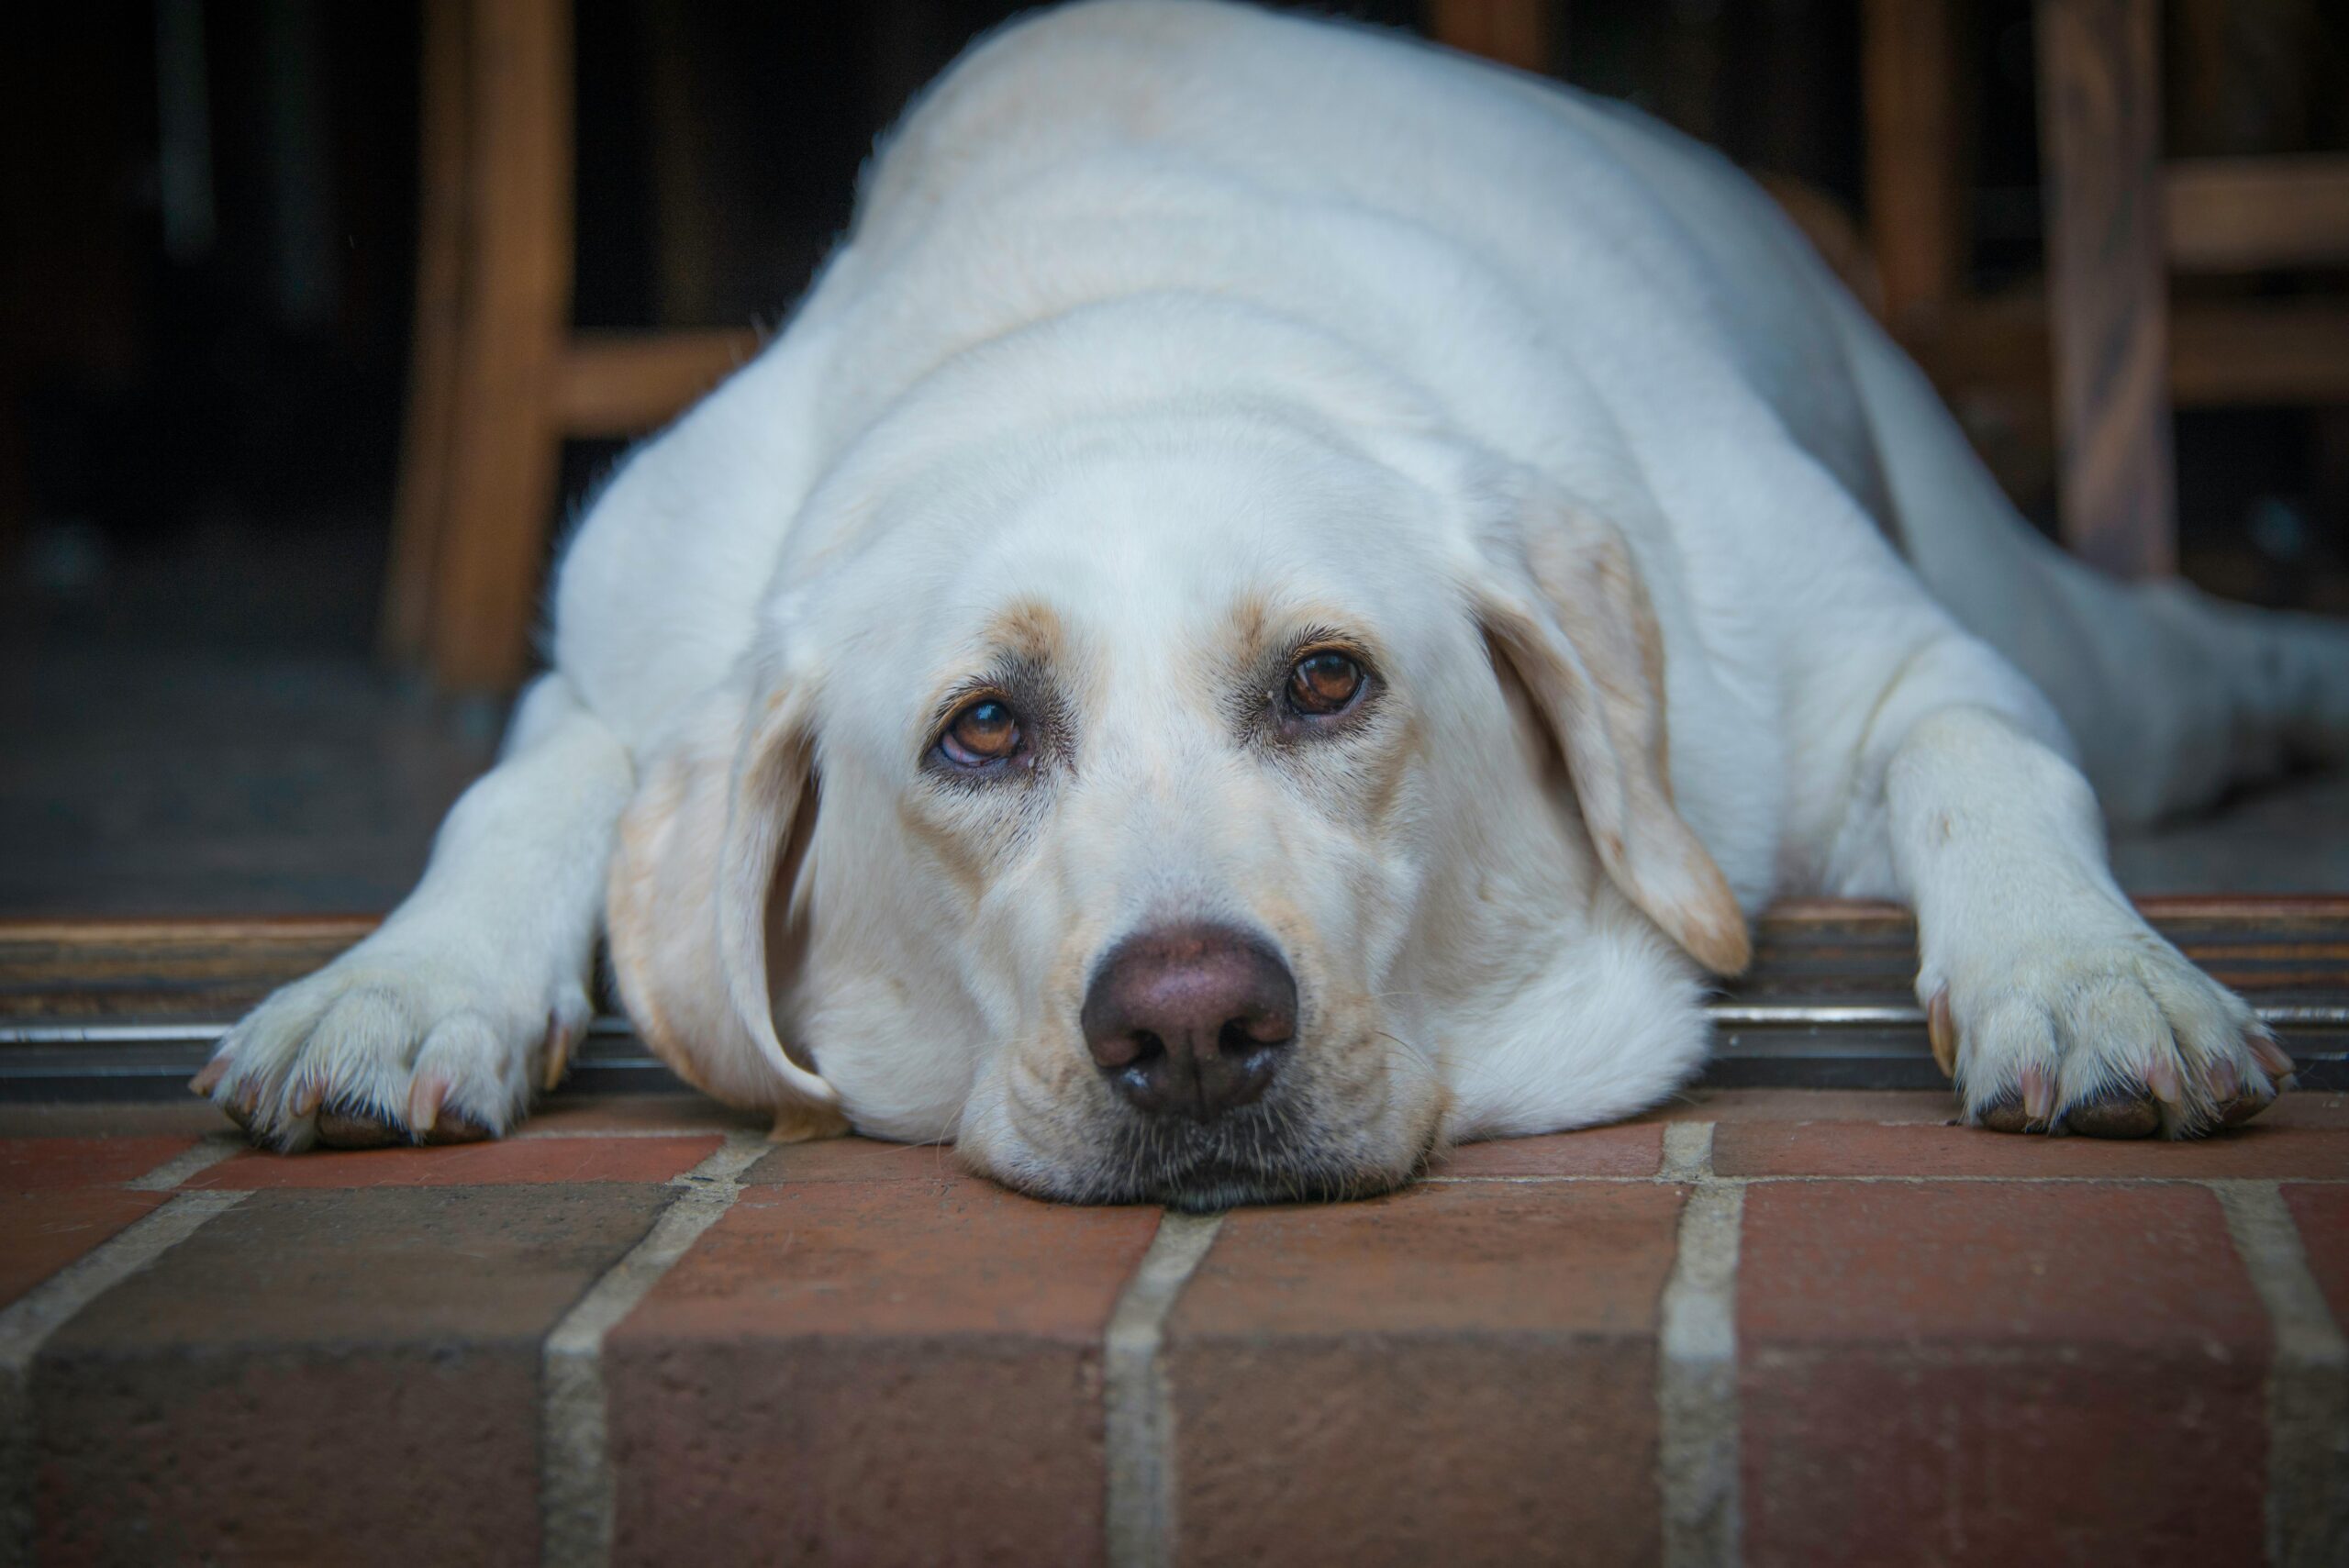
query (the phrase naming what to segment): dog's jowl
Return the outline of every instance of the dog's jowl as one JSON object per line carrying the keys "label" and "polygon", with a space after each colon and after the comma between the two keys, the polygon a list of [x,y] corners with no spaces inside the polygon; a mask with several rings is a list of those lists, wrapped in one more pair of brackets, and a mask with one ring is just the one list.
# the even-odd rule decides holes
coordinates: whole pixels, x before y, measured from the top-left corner
{"label": "dog's jowl", "polygon": [[1202,1206],[1388,1189],[1450,1141],[1591,1125],[1651,1106],[1700,1066],[1707,981],[1746,964],[1750,916],[1783,894],[1898,897],[1920,919],[1918,996],[1972,1122],[2014,1131],[2193,1136],[2259,1112],[2292,1068],[2247,1008],[2147,929],[2107,873],[2101,828],[2198,807],[2245,775],[2349,744],[2349,630],[2104,581],[2044,543],[2011,511],[1928,387],[1760,192],[1716,157],[1630,110],[1384,34],[1215,4],[1106,3],[1050,12],[989,37],[927,93],[885,145],[842,247],[765,352],[623,466],[567,552],[554,593],[553,666],[524,697],[502,761],[451,813],[419,888],[373,938],[244,1020],[198,1084],[274,1146],[497,1135],[521,1117],[584,1028],[599,939],[634,1026],[685,1079],[798,1132],[951,1141],[972,1167],[1040,1195]]}

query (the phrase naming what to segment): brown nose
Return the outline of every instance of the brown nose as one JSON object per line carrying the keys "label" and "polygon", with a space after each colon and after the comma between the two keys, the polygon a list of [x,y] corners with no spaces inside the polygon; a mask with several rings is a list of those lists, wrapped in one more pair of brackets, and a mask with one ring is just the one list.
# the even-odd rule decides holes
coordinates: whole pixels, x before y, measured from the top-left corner
{"label": "brown nose", "polygon": [[1090,1052],[1117,1092],[1143,1113],[1208,1119],[1258,1098],[1269,1085],[1296,1028],[1297,995],[1294,979],[1283,961],[1263,942],[1239,930],[1207,924],[1147,931],[1120,942],[1095,970],[1080,1019]]}

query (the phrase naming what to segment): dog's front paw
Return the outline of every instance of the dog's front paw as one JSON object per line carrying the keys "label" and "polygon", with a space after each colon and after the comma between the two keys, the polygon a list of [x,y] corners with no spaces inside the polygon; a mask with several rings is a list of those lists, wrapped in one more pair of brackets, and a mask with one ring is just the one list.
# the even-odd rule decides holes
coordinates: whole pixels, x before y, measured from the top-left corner
{"label": "dog's front paw", "polygon": [[500,982],[483,967],[425,946],[391,939],[390,931],[360,945],[321,972],[276,991],[222,1040],[214,1058],[190,1086],[213,1099],[256,1140],[291,1151],[317,1144],[358,1149],[402,1141],[461,1141],[499,1135],[525,1112],[535,1077],[556,1077],[592,1014],[588,996],[575,982],[548,990]]}
{"label": "dog's front paw", "polygon": [[2099,910],[2016,931],[1928,963],[1918,983],[1936,1057],[1956,1081],[1969,1123],[2006,1131],[2068,1132],[2104,1138],[2191,1137],[2249,1119],[2266,1108],[2294,1070],[2290,1058],[2242,1000],[2206,975],[2130,911]]}

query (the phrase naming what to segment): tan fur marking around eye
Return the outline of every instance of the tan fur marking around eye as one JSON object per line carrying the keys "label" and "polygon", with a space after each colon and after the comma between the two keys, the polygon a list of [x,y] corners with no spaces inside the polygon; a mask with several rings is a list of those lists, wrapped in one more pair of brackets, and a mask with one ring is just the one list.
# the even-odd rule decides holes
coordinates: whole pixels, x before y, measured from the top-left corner
{"label": "tan fur marking around eye", "polygon": [[1048,606],[1034,600],[1019,600],[1010,605],[992,619],[982,631],[982,640],[990,646],[1006,649],[1019,656],[1049,667],[1057,667],[1065,662],[1065,632],[1056,613]]}
{"label": "tan fur marking around eye", "polygon": [[1241,595],[1234,603],[1230,616],[1230,650],[1237,660],[1245,661],[1263,647],[1269,625],[1270,608],[1262,595],[1249,591]]}

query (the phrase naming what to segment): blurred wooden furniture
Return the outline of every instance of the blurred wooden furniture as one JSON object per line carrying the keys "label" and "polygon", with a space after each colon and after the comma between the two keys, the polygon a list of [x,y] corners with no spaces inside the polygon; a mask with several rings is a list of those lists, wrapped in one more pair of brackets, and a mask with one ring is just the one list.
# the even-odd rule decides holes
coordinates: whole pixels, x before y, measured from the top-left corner
{"label": "blurred wooden furniture", "polygon": [[[2039,75],[2065,539],[2086,557],[2123,575],[2159,574],[2176,570],[2169,387],[2163,369],[2172,359],[2166,272],[2249,272],[2349,262],[2349,156],[2300,156],[2161,162],[2161,13],[2157,0],[2038,0]],[[2211,337],[2177,345],[2221,357],[2240,377],[2244,401],[2332,401],[2349,397],[2349,302],[2317,306],[2243,306]]]}
{"label": "blurred wooden furniture", "polygon": [[2176,572],[2174,470],[2166,370],[2167,307],[2162,218],[2158,0],[2044,0],[2036,7],[2042,176],[2060,459],[2060,514],[2065,542],[2086,560],[2122,576],[2162,576]]}
{"label": "blurred wooden furniture", "polygon": [[1965,265],[1968,241],[1962,154],[1971,142],[1959,120],[1963,76],[1956,59],[1959,44],[1951,0],[1865,0],[1862,25],[1862,74],[1866,216],[1883,295],[1883,320],[1903,339],[1932,328],[1965,291]]}
{"label": "blurred wooden furniture", "polygon": [[749,331],[576,332],[571,327],[573,161],[571,0],[425,0],[422,67],[420,228],[410,395],[382,627],[384,652],[450,689],[508,689],[528,669],[530,632],[548,556],[562,442],[566,437],[633,436],[667,420],[756,350]]}
{"label": "blurred wooden furniture", "polygon": [[1869,211],[1888,326],[1949,394],[1975,385],[2054,390],[2063,539],[2081,555],[2122,576],[2157,575],[2176,569],[2176,532],[2169,434],[2172,406],[2349,403],[2349,301],[2208,301],[2170,307],[2168,280],[2173,272],[2248,272],[2349,262],[2349,157],[2313,156],[2161,161],[2159,0],[2035,0],[2050,278],[2044,295],[1980,300],[1965,290],[1964,74],[1956,29],[1965,12],[1952,0],[1866,0],[1863,15]]}

